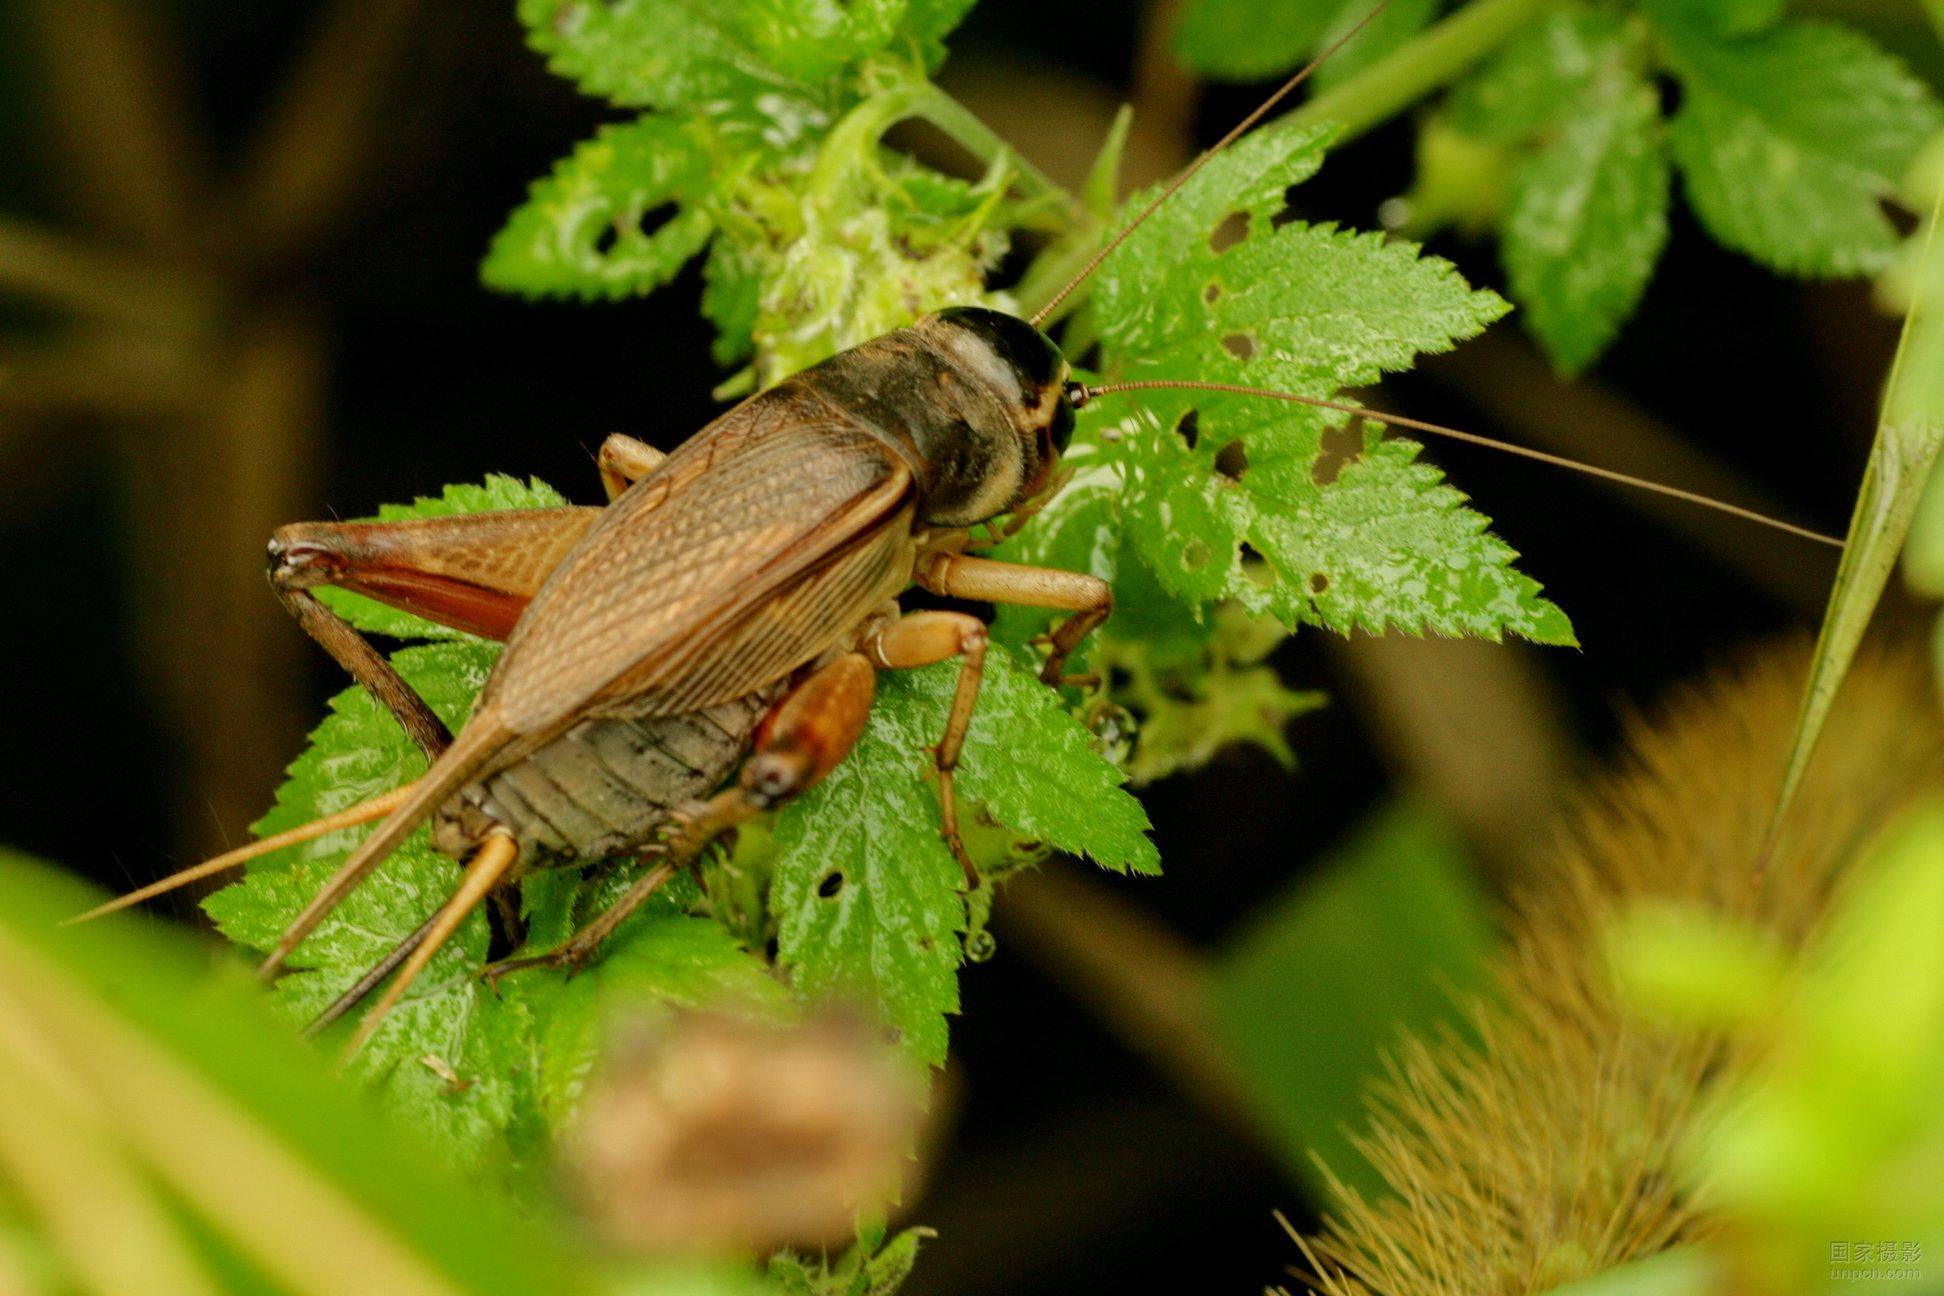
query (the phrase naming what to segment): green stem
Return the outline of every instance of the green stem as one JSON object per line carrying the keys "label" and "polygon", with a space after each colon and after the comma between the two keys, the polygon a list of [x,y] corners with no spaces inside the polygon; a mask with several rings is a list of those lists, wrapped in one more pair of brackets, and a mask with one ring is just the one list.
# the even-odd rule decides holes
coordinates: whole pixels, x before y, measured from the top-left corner
{"label": "green stem", "polygon": [[1068,210],[1072,224],[1090,223],[1091,218],[1077,198],[1022,156],[975,114],[928,80],[914,79],[911,86],[912,112],[933,124],[970,152],[989,168],[1002,157],[1009,160],[1020,176],[1036,193],[1054,196]]}
{"label": "green stem", "polygon": [[1342,129],[1338,144],[1385,122],[1429,94],[1452,82],[1457,76],[1525,30],[1558,0],[1475,0],[1345,82],[1313,98],[1291,112],[1286,119],[1305,124],[1334,123]]}

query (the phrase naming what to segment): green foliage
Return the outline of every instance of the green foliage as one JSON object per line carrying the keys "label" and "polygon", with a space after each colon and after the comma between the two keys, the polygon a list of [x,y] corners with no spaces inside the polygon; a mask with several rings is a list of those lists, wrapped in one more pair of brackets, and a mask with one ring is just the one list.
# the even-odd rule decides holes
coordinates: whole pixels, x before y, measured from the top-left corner
{"label": "green foliage", "polygon": [[211,980],[207,952],[190,938],[128,916],[74,929],[58,925],[99,898],[71,880],[14,855],[0,865],[0,1151],[8,1261],[32,1250],[44,1290],[194,1293],[491,1293],[533,1291],[674,1296],[682,1289],[648,1275],[612,1273],[542,1214],[519,1217],[506,1204],[440,1168],[432,1149],[439,1131],[386,1124],[336,1082],[266,1014],[247,977],[230,972]]}
{"label": "green foliage", "polygon": [[1688,18],[1681,7],[1667,2],[1652,9],[1671,67],[1684,85],[1683,107],[1672,123],[1670,140],[1696,214],[1718,240],[1786,273],[1843,275],[1879,271],[1888,264],[1897,236],[1881,205],[1942,119],[1929,91],[1863,37],[1830,23],[1790,21],[1753,36],[1727,40]]}
{"label": "green foliage", "polygon": [[[820,786],[781,812],[777,823],[772,904],[779,926],[779,962],[801,995],[849,995],[874,1005],[915,1057],[937,1066],[945,1061],[946,1016],[958,1008],[957,979],[968,918],[961,871],[938,832],[938,803],[924,753],[942,729],[958,673],[955,662],[883,677],[865,736],[842,765]],[[1089,734],[1003,648],[996,646],[988,654],[984,683],[956,779],[962,816],[973,807],[1020,835],[1120,871],[1155,873],[1160,866],[1140,804],[1119,787],[1123,775],[1093,750]]]}
{"label": "green foliage", "polygon": [[[1944,123],[1933,94],[1866,38],[1837,24],[1784,17],[1782,0],[1642,0],[1638,7],[1575,3],[1554,7],[1457,84],[1421,127],[1419,178],[1408,205],[1410,228],[1423,233],[1452,220],[1496,226],[1512,297],[1526,310],[1526,323],[1561,371],[1580,371],[1604,350],[1640,300],[1666,238],[1670,161],[1680,168],[1689,204],[1716,240],[1783,273],[1820,276],[1883,271],[1895,246],[1894,226],[1883,210],[1923,142]],[[1257,0],[1195,0],[1182,23],[1177,50],[1189,65],[1212,76],[1248,79],[1280,75],[1317,51],[1346,19],[1340,0],[1304,0],[1274,7]],[[1344,50],[1355,62],[1397,47],[1398,32],[1373,29]],[[1679,85],[1679,107],[1671,121],[1662,121],[1657,75]],[[1408,35],[1432,15],[1426,10],[1378,20]]]}
{"label": "green foliage", "polygon": [[1699,1020],[1741,1038],[1756,1054],[1728,1091],[1714,1095],[1709,1118],[1684,1151],[1690,1179],[1734,1226],[1721,1245],[1733,1252],[1737,1268],[1770,1290],[1811,1290],[1823,1281],[1856,1282],[1879,1270],[1906,1271],[1927,1260],[1944,1231],[1944,1117],[1936,1098],[1944,1089],[1944,922],[1944,806],[1932,801],[1907,813],[1863,856],[1822,932],[1799,961],[1746,960],[1742,980],[1759,989],[1724,1007],[1714,983],[1724,949],[1761,948],[1761,938],[1704,915],[1688,915],[1685,922],[1714,931],[1694,946],[1665,941],[1666,917],[1631,922],[1614,934],[1614,967],[1638,1003],[1664,1005],[1660,1019],[1688,1026]]}
{"label": "green foliage", "polygon": [[1008,226],[1035,219],[1008,195],[1015,168],[997,156],[984,182],[972,185],[883,150],[882,134],[904,117],[962,114],[924,79],[971,0],[878,0],[849,4],[771,0],[521,0],[520,16],[551,67],[589,92],[650,114],[602,130],[540,181],[491,246],[482,273],[492,286],[530,294],[612,298],[651,291],[707,248],[705,311],[719,329],[718,357],[725,363],[755,362],[735,384],[765,384],[908,319],[911,301],[1003,303],[982,282],[1008,246]]}
{"label": "green foliage", "polygon": [[[1510,566],[1513,557],[1408,441],[1360,431],[1344,464],[1325,463],[1324,433],[1342,417],[1227,394],[1160,392],[1107,445],[1122,465],[1124,524],[1135,548],[1169,593],[1192,606],[1230,598],[1285,625],[1497,636],[1507,631],[1544,642],[1572,642],[1566,617]],[[1506,309],[1495,295],[1470,289],[1446,262],[1420,257],[1412,245],[1292,221],[1276,224],[1286,190],[1320,166],[1325,135],[1315,130],[1273,128],[1253,134],[1211,164],[1101,269],[1093,308],[1100,321],[1104,369],[1116,380],[1177,379],[1256,383],[1300,395],[1329,397],[1342,387],[1363,385],[1478,332]],[[1237,212],[1247,220],[1238,240],[1228,242]]]}
{"label": "green foliage", "polygon": [[1393,807],[1381,811],[1327,862],[1322,873],[1267,905],[1220,955],[1211,991],[1210,1021],[1296,1173],[1324,1191],[1340,1183],[1367,1195],[1383,1192],[1383,1182],[1351,1143],[1347,1131],[1362,1124],[1366,1087],[1382,1072],[1382,1053],[1408,1030],[1421,1036],[1455,1015],[1456,996],[1477,983],[1492,945],[1491,922],[1462,845],[1449,826],[1421,809]]}
{"label": "green foliage", "polygon": [[881,1245],[882,1229],[876,1229],[835,1260],[811,1258],[787,1252],[772,1258],[768,1272],[778,1296],[890,1296],[899,1289],[914,1265],[921,1242],[935,1235],[927,1228],[909,1228]]}

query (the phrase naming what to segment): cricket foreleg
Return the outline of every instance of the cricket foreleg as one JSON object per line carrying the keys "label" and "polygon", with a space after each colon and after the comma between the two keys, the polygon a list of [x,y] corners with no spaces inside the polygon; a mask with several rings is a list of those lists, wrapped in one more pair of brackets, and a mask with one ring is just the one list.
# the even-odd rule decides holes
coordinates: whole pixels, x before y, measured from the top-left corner
{"label": "cricket foreleg", "polygon": [[603,942],[663,884],[721,833],[811,788],[832,770],[855,744],[867,721],[875,689],[875,670],[866,656],[852,651],[816,668],[775,706],[756,730],[751,751],[733,787],[674,811],[666,836],[650,852],[657,862],[626,893],[559,948],[544,954],[503,961],[485,970],[490,981],[525,967],[549,965],[577,968],[585,964]]}
{"label": "cricket foreleg", "polygon": [[666,454],[631,436],[615,432],[604,441],[598,454],[597,463],[604,488],[610,503],[618,498],[630,485],[653,472],[667,458]]}
{"label": "cricket foreleg", "polygon": [[1112,587],[1095,576],[1055,569],[1024,566],[955,553],[940,553],[923,564],[915,577],[922,588],[948,597],[1068,611],[1074,613],[1043,638],[1051,650],[1039,678],[1050,685],[1068,682],[1063,675],[1065,661],[1087,634],[1106,620],[1113,610]]}
{"label": "cricket foreleg", "polygon": [[959,827],[955,791],[955,773],[976,702],[988,644],[986,625],[968,614],[945,611],[921,611],[900,616],[872,633],[866,640],[865,650],[880,668],[901,669],[930,665],[959,656],[961,667],[945,730],[933,752],[939,785],[942,833],[961,867],[969,888],[978,888],[979,874],[963,843]]}
{"label": "cricket foreleg", "polygon": [[491,638],[504,638],[541,583],[599,512],[592,509],[563,508],[373,523],[310,523],[281,527],[269,544],[269,575],[274,591],[308,634],[390,711],[427,755],[435,757],[452,742],[446,726],[368,640],[309,591],[324,584],[352,590],[435,622]]}

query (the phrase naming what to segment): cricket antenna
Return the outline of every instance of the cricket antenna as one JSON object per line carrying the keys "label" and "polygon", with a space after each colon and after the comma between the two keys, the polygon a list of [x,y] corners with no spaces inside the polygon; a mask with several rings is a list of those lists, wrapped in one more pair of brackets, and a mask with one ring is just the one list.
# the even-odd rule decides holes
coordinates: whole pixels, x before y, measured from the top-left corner
{"label": "cricket antenna", "polygon": [[1127,392],[1165,390],[1201,391],[1263,398],[1319,408],[1503,452],[1703,507],[1838,549],[1845,548],[1845,540],[1701,494],[1512,443],[1438,424],[1335,401],[1224,382],[1162,379],[1091,385],[1075,382],[1067,384],[1066,400],[1076,410],[1097,397]]}
{"label": "cricket antenna", "polygon": [[1214,158],[1271,112],[1318,68],[1358,34],[1387,8],[1392,0],[1380,0],[1363,17],[1286,81],[1252,112],[1196,158],[1132,219],[1092,256],[1080,270],[1031,316],[1029,322],[1039,328],[1069,295],[1089,278],[1114,251]]}

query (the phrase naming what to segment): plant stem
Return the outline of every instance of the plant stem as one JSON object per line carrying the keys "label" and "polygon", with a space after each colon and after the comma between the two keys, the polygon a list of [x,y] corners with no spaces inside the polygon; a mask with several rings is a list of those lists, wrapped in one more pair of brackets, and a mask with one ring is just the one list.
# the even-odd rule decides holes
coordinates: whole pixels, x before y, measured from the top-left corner
{"label": "plant stem", "polygon": [[1332,122],[1342,129],[1338,144],[1385,122],[1439,88],[1526,29],[1557,0],[1475,0],[1350,79],[1289,112],[1286,119],[1305,124]]}
{"label": "plant stem", "polygon": [[1091,218],[1077,198],[1021,155],[974,113],[928,80],[915,77],[912,86],[913,112],[936,126],[973,154],[989,168],[1001,157],[1009,159],[1020,175],[1037,192],[1056,196],[1067,210],[1072,224],[1089,224]]}

